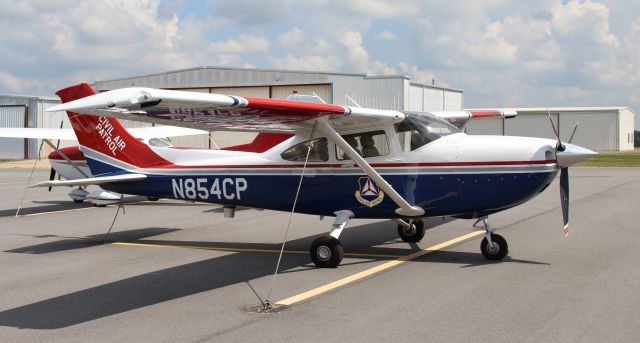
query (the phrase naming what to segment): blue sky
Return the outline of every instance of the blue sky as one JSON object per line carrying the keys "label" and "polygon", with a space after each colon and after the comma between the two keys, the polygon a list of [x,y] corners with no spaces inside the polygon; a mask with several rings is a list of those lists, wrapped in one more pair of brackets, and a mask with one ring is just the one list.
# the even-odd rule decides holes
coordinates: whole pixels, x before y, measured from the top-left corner
{"label": "blue sky", "polygon": [[510,1],[506,0],[465,1],[458,0],[405,1],[273,0],[223,0],[205,1],[171,0],[55,1],[36,0],[16,2],[0,0],[0,93],[51,95],[58,89],[81,81],[93,81],[200,66],[223,66],[314,70],[373,74],[407,74],[419,82],[435,83],[465,90],[465,107],[583,106],[630,106],[636,113],[636,122],[640,123],[640,1],[606,0],[595,1],[567,0]]}

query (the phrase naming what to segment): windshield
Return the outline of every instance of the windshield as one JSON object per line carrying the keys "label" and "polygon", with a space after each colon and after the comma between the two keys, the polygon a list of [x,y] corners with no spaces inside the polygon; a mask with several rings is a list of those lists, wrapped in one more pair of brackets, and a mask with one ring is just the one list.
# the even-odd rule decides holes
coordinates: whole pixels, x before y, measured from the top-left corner
{"label": "windshield", "polygon": [[446,121],[427,113],[405,113],[405,120],[395,125],[396,132],[398,136],[401,145],[404,152],[413,151],[423,146],[444,136],[460,132],[460,130]]}

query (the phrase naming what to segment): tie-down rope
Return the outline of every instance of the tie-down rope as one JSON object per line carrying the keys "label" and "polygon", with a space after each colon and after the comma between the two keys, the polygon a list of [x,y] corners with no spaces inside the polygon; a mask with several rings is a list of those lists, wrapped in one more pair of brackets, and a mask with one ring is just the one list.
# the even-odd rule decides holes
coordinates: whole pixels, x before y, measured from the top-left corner
{"label": "tie-down rope", "polygon": [[[307,152],[301,175],[299,181],[293,204],[288,221],[282,245],[280,251],[277,263],[269,291],[264,304],[265,309],[271,308],[272,305],[269,299],[273,290],[283,254],[287,240],[288,235],[292,219],[297,203],[298,198],[305,173],[311,149],[311,144],[309,144],[307,148]],[[310,143],[312,141],[314,136],[317,125],[317,121],[312,128],[311,135],[309,141]]]}

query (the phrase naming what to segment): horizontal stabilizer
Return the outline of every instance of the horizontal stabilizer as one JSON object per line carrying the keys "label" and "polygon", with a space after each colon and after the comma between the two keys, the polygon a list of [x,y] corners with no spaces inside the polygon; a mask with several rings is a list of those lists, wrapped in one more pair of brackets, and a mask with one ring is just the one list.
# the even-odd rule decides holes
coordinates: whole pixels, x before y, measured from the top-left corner
{"label": "horizontal stabilizer", "polygon": [[143,174],[124,174],[120,175],[97,177],[86,178],[70,180],[56,180],[43,182],[28,186],[30,187],[28,188],[39,187],[72,186],[78,186],[97,185],[107,183],[124,182],[139,181],[144,180],[148,177]]}
{"label": "horizontal stabilizer", "polygon": [[77,139],[72,129],[44,128],[0,128],[0,137],[7,138],[22,138],[45,139],[76,140]]}

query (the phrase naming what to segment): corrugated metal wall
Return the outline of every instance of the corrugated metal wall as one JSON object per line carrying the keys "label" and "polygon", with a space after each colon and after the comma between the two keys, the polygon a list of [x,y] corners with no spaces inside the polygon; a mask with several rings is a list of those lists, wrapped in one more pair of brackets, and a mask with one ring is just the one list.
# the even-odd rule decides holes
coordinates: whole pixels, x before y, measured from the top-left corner
{"label": "corrugated metal wall", "polygon": [[[17,105],[21,106],[26,105],[28,106],[28,116],[29,116],[26,127],[37,127],[38,99],[37,97],[15,96],[0,96],[0,105]],[[27,149],[30,158],[35,158],[37,154],[39,145],[38,146],[38,141],[34,139],[28,140],[28,145]],[[7,127],[7,126],[2,125],[2,118],[0,118],[0,126]],[[20,139],[15,139],[23,142],[25,140]],[[24,158],[24,154],[23,156],[20,158]],[[25,127],[23,123],[23,127]],[[23,151],[24,153],[24,146]]]}
{"label": "corrugated metal wall", "polygon": [[368,77],[332,76],[333,103],[341,105],[354,106],[354,104],[347,98],[350,97],[363,107],[390,110],[403,110],[405,106],[404,97],[404,84],[405,78],[400,76],[396,77]]}
{"label": "corrugated metal wall", "polygon": [[407,110],[414,111],[419,111],[426,112],[431,111],[454,110],[461,110],[463,106],[462,91],[446,89],[411,83],[409,87],[409,97]]}
{"label": "corrugated metal wall", "polygon": [[[607,110],[589,111],[562,110],[562,108],[555,108],[551,110],[551,115],[555,125],[560,127],[561,139],[565,142],[569,139],[575,124],[580,122],[572,143],[597,151],[614,151],[630,149],[619,143],[623,140],[627,142],[628,136],[620,137],[622,130],[619,120],[619,111],[616,107]],[[556,138],[548,118],[546,111],[531,111],[521,110],[516,118],[504,120],[504,134],[514,136],[539,137],[552,139]],[[469,121],[466,127],[469,134],[486,134],[502,135],[502,119],[481,119]],[[626,131],[633,131],[633,120],[626,124]]]}
{"label": "corrugated metal wall", "polygon": [[[25,107],[17,105],[4,105],[0,107],[0,127],[13,128],[24,128],[25,124]],[[24,149],[25,145],[24,139],[12,138],[0,138],[0,159],[23,159],[25,153]]]}
{"label": "corrugated metal wall", "polygon": [[330,83],[329,78],[331,74],[323,73],[277,70],[204,67],[172,71],[164,73],[115,80],[99,81],[94,84],[97,91],[101,91],[134,86],[141,86],[159,88],[206,88],[214,86],[225,87],[263,86],[283,84],[301,84]]}

